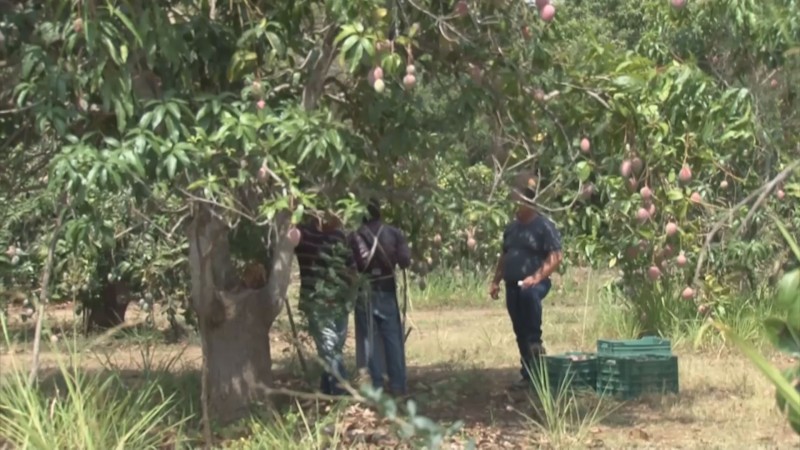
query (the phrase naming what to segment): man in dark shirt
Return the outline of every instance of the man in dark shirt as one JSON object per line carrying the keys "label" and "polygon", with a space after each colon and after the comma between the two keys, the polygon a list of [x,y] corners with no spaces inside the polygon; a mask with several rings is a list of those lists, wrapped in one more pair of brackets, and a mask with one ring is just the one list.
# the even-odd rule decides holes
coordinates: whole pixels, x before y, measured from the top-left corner
{"label": "man in dark shirt", "polygon": [[[390,392],[395,395],[405,395],[407,389],[406,382],[406,366],[404,348],[404,335],[397,298],[397,289],[395,277],[395,266],[405,269],[410,266],[410,251],[406,238],[400,230],[382,222],[379,203],[373,199],[368,206],[368,216],[364,220],[362,226],[352,234],[351,244],[357,268],[367,278],[369,285],[365,292],[364,298],[358,301],[355,308],[356,338],[364,341],[367,362],[374,388],[382,388],[384,384],[384,373],[388,373]],[[385,362],[377,355],[376,348],[383,342]]]}
{"label": "man in dark shirt", "polygon": [[346,380],[347,375],[342,355],[347,333],[347,326],[350,307],[351,272],[355,268],[351,250],[347,243],[345,234],[341,229],[341,222],[332,214],[327,214],[323,221],[315,217],[310,217],[298,227],[301,232],[301,240],[295,250],[299,265],[301,282],[299,309],[307,319],[309,331],[315,342],[318,355],[327,366],[321,377],[320,390],[329,395],[342,395],[347,392],[339,386],[338,379]]}
{"label": "man in dark shirt", "polygon": [[518,345],[522,367],[521,371],[522,379],[513,387],[520,388],[530,387],[531,376],[538,375],[540,358],[546,353],[542,344],[542,302],[551,288],[550,276],[560,265],[562,258],[560,234],[551,221],[537,212],[529,199],[533,199],[534,193],[532,189],[526,189],[521,194],[515,194],[518,205],[515,219],[505,227],[502,251],[490,289],[490,296],[494,299],[499,298],[500,280],[505,282],[506,304]]}

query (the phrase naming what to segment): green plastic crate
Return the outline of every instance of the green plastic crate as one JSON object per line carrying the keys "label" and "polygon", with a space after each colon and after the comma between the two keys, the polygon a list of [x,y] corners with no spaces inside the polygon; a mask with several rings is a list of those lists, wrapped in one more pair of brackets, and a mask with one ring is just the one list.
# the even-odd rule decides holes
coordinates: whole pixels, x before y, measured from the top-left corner
{"label": "green plastic crate", "polygon": [[597,380],[596,389],[598,393],[618,396],[624,399],[632,399],[647,393],[679,393],[679,383],[678,358],[674,356],[642,355],[638,356],[606,357],[597,357]]}
{"label": "green plastic crate", "polygon": [[[597,382],[597,357],[595,353],[579,352],[569,352],[561,354],[548,356],[545,357],[546,370],[551,390],[557,391],[562,388],[583,389],[594,389]],[[585,358],[576,361],[574,357]]]}
{"label": "green plastic crate", "polygon": [[597,353],[599,357],[610,356],[624,356],[651,355],[672,356],[671,344],[670,340],[657,337],[648,336],[640,339],[632,340],[597,340]]}

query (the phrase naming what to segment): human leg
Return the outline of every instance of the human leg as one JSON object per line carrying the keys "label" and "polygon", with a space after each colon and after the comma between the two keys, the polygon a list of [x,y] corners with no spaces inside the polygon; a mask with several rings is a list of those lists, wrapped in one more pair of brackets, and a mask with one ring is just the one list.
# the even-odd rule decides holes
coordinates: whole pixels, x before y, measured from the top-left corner
{"label": "human leg", "polygon": [[338,314],[331,317],[324,321],[321,330],[321,343],[320,347],[323,354],[321,357],[327,366],[325,373],[323,373],[321,386],[324,393],[331,395],[343,395],[348,392],[341,387],[341,380],[347,381],[347,372],[343,358],[343,350],[347,332],[347,315]]}
{"label": "human leg", "polygon": [[381,341],[376,329],[378,325],[375,317],[373,299],[371,295],[357,303],[355,310],[355,317],[357,330],[361,330],[361,337],[358,341],[364,350],[364,362],[370,374],[372,381],[373,387],[377,389],[383,387],[383,379],[385,371],[384,359],[376,357],[376,350],[380,346]]}
{"label": "human leg", "polygon": [[549,292],[551,285],[550,281],[546,280],[534,286],[520,291],[518,315],[519,326],[518,343],[520,350],[523,368],[523,373],[537,376],[540,369],[541,359],[545,354],[542,338],[542,322],[543,300]]}
{"label": "human leg", "polygon": [[347,376],[342,354],[347,328],[347,316],[337,308],[332,309],[328,306],[314,300],[314,293],[302,293],[298,308],[307,320],[309,333],[314,341],[318,356],[324,365],[320,380],[320,392],[329,395],[340,395],[346,392],[340,386],[339,379],[345,380]]}
{"label": "human leg", "polygon": [[518,347],[518,351],[520,355],[520,362],[521,366],[520,371],[522,377],[522,381],[526,384],[529,377],[523,362],[525,361],[529,351],[526,341],[524,327],[524,321],[521,303],[521,289],[517,286],[507,282],[505,293],[506,293],[506,306],[512,325]]}
{"label": "human leg", "polygon": [[386,366],[389,378],[389,383],[392,394],[403,395],[407,392],[407,382],[406,365],[404,349],[404,335],[395,292],[378,292],[374,298],[378,326],[386,357]]}
{"label": "human leg", "polygon": [[[367,337],[367,322],[364,317],[359,316],[365,314],[365,313],[359,304],[365,301],[365,295],[360,292],[354,312],[355,336],[356,366],[358,371],[368,370],[366,349]],[[359,311],[360,308],[363,311]]]}

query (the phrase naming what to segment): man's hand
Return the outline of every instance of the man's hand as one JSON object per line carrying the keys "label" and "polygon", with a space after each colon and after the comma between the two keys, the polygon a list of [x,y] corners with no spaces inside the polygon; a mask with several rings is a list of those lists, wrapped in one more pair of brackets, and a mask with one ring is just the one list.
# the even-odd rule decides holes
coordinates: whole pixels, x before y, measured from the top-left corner
{"label": "man's hand", "polygon": [[490,296],[493,300],[497,300],[499,298],[499,294],[500,288],[498,283],[494,282],[492,282],[490,286],[490,288],[489,292]]}
{"label": "man's hand", "polygon": [[534,276],[529,276],[525,278],[522,282],[521,288],[526,289],[536,285],[537,284],[541,281],[536,275],[532,275]]}

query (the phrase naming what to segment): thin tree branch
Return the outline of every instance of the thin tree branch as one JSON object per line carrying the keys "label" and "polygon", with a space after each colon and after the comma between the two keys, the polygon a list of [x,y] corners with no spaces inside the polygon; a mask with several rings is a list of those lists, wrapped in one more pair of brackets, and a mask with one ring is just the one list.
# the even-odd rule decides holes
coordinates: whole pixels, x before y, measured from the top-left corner
{"label": "thin tree branch", "polygon": [[758,197],[740,226],[745,226],[752,218],[757,211],[763,204],[766,198],[775,188],[778,185],[800,166],[800,160],[796,160],[772,179],[754,191],[745,198],[729,209],[727,213],[719,220],[715,223],[706,235],[704,244],[699,254],[692,282],[693,287],[698,284],[705,259],[710,249],[712,241],[718,232],[724,227],[725,223],[732,220],[734,213],[740,208],[750,203],[754,199]]}
{"label": "thin tree branch", "polygon": [[42,327],[45,313],[44,308],[48,301],[50,279],[52,274],[54,263],[56,246],[63,224],[64,217],[68,208],[62,207],[57,220],[48,250],[42,277],[38,301],[34,298],[34,306],[37,313],[37,322],[36,320],[31,368],[29,376],[29,384],[32,385],[36,380],[38,373],[40,354]]}

